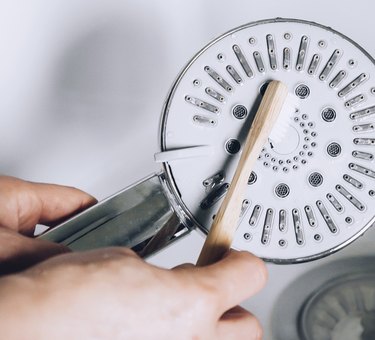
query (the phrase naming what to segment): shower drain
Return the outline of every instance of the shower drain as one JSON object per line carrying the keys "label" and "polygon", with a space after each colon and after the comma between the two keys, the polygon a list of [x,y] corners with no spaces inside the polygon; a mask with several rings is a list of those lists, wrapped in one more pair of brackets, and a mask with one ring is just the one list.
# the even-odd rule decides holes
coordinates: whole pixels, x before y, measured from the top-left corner
{"label": "shower drain", "polygon": [[375,276],[364,272],[359,274],[348,274],[342,277],[337,278],[325,284],[321,287],[308,299],[304,305],[299,318],[300,326],[300,334],[303,340],[342,339],[374,339],[375,333],[374,323],[375,321],[375,306],[373,301],[373,297],[375,293]]}
{"label": "shower drain", "polygon": [[187,222],[208,230],[233,177],[246,136],[268,82],[275,79],[284,82],[297,102],[291,109],[284,138],[279,141],[269,139],[262,149],[248,179],[241,216],[233,246],[239,249],[246,249],[268,260],[276,262],[301,262],[329,254],[353,240],[370,227],[375,220],[374,212],[375,167],[373,163],[375,152],[375,63],[368,54],[343,35],[321,25],[297,20],[275,19],[248,24],[233,30],[216,39],[198,53],[181,73],[171,91],[165,106],[162,129],[162,149],[174,156],[165,162],[166,177]]}

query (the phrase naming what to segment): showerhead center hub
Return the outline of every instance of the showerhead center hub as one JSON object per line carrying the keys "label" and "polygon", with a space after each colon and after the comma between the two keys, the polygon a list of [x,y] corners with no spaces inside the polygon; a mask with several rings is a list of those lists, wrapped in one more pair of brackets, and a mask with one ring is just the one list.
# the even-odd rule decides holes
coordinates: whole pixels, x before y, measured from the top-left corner
{"label": "showerhead center hub", "polygon": [[274,141],[270,139],[269,140],[269,145],[273,152],[279,155],[287,156],[295,152],[297,149],[300,143],[300,137],[298,132],[295,127],[290,124],[289,124],[286,131],[283,139],[279,141]]}

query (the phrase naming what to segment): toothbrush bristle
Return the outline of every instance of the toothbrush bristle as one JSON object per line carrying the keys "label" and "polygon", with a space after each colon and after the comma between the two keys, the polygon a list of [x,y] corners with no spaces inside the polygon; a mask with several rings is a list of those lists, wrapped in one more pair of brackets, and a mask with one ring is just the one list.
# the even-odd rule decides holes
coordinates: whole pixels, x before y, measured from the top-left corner
{"label": "toothbrush bristle", "polygon": [[293,115],[298,107],[298,102],[295,96],[293,96],[289,93],[284,103],[283,107],[275,124],[270,134],[269,139],[277,143],[281,142],[285,137],[287,132],[289,128],[289,123]]}

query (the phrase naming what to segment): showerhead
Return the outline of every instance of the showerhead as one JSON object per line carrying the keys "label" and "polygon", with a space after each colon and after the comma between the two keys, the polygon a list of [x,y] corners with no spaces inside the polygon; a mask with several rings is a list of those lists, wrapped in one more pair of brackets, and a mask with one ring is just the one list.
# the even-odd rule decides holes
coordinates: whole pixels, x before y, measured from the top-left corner
{"label": "showerhead", "polygon": [[248,186],[234,243],[234,248],[248,250],[265,259],[280,263],[302,262],[327,255],[350,243],[372,225],[375,219],[372,209],[375,184],[375,169],[372,163],[375,143],[373,120],[375,112],[375,69],[373,59],[353,41],[329,28],[314,23],[287,19],[276,19],[252,23],[233,30],[216,39],[200,51],[183,70],[173,86],[167,100],[162,118],[161,151],[157,159],[163,160],[168,183],[187,219],[203,229],[208,230],[232,179],[245,137],[266,87],[271,80],[279,80],[285,83],[299,102],[287,126],[286,137],[276,141],[270,138],[259,155],[257,163],[249,177]]}

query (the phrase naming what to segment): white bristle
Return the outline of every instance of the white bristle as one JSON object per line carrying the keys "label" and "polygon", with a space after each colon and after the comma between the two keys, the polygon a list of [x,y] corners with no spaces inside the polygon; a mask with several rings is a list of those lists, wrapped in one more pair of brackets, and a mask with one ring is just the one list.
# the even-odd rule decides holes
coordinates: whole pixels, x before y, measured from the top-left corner
{"label": "white bristle", "polygon": [[283,105],[282,109],[272,130],[268,139],[276,143],[281,142],[286,136],[287,130],[288,132],[290,122],[293,118],[294,114],[298,108],[299,104],[298,98],[295,96],[289,93]]}

